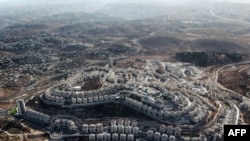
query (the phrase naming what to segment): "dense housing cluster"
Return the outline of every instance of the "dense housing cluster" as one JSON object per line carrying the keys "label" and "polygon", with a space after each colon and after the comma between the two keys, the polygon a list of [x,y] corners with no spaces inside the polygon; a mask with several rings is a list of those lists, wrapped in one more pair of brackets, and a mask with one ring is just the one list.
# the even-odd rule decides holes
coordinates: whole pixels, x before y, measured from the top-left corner
{"label": "dense housing cluster", "polygon": [[[237,111],[234,107],[229,114],[224,112],[229,107],[224,107],[218,100],[230,97],[230,93],[228,94],[224,92],[222,96],[219,96],[219,90],[214,89],[211,84],[197,80],[201,76],[198,69],[188,64],[175,64],[151,60],[147,60],[142,68],[116,68],[109,63],[106,67],[91,66],[73,73],[66,79],[62,81],[39,96],[40,100],[43,104],[65,108],[73,108],[80,109],[100,105],[104,105],[108,103],[119,103],[124,106],[132,109],[162,124],[153,124],[151,128],[146,121],[136,121],[139,119],[126,119],[122,118],[118,119],[106,118],[99,121],[93,122],[98,119],[91,119],[91,122],[79,119],[70,115],[49,115],[31,110],[19,110],[19,112],[27,121],[37,120],[45,126],[48,125],[47,129],[50,133],[50,137],[54,139],[60,139],[71,136],[82,136],[91,141],[112,141],[133,141],[137,139],[161,141],[194,140],[202,140],[215,138],[222,139],[222,132],[221,123],[234,124],[238,117],[234,116]],[[90,82],[94,84],[100,83],[100,87],[95,89],[85,90],[82,88]],[[24,109],[25,105],[23,101],[19,101],[19,109]],[[197,137],[190,137],[189,134],[195,134]],[[219,131],[215,136],[210,134]],[[235,106],[231,103],[230,108]],[[109,62],[113,61],[109,57]]]}

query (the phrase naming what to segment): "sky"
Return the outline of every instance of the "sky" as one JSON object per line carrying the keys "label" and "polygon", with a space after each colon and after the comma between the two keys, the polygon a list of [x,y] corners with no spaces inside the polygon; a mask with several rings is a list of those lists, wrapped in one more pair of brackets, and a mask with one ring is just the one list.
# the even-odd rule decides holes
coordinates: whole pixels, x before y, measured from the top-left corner
{"label": "sky", "polygon": [[[0,3],[16,3],[16,4],[25,2],[32,3],[44,3],[59,2],[71,2],[88,1],[86,0],[0,0]],[[243,2],[250,3],[250,0],[213,0],[216,1],[223,1],[238,2]],[[152,0],[154,1],[169,2],[174,1],[172,0]],[[100,0],[102,1],[108,2],[117,1],[121,1],[123,0]],[[131,1],[150,1],[148,0],[130,0]],[[180,1],[193,1],[191,0],[177,0]],[[91,1],[97,1],[95,0],[88,0]],[[125,0],[125,1],[129,1],[129,0]],[[208,0],[203,0],[206,1]],[[99,0],[97,0],[99,1],[101,1]]]}
{"label": "sky", "polygon": [[[176,4],[187,3],[191,1],[197,1],[201,2],[202,1],[207,2],[208,0],[0,0],[0,7],[6,7],[10,5],[12,6],[19,5],[43,5],[57,3],[65,3],[82,2],[98,2],[107,3],[120,1],[127,2],[133,2],[137,1],[142,2],[164,2],[170,4]],[[250,3],[250,0],[209,0],[211,1],[220,1],[237,2],[246,3]]]}

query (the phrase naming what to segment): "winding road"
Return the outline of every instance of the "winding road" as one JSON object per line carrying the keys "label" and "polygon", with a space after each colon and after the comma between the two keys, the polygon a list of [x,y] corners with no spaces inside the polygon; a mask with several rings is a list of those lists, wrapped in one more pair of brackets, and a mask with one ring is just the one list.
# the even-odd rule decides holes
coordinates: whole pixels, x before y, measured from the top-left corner
{"label": "winding road", "polygon": [[[237,96],[241,96],[243,97],[243,101],[246,100],[250,100],[249,98],[242,95],[238,93],[233,91],[230,89],[228,89],[221,85],[218,81],[218,76],[220,72],[221,71],[226,68],[231,66],[235,66],[242,65],[250,64],[250,60],[246,60],[248,61],[237,62],[239,63],[234,63],[223,66],[219,68],[215,71],[215,78],[214,82],[218,87],[222,89],[233,93],[234,94],[239,95]],[[240,111],[238,107],[234,104],[234,109],[235,107],[237,112],[235,122],[234,124],[237,125],[238,123],[238,122],[240,115]]]}
{"label": "winding road", "polygon": [[235,123],[233,124],[238,125],[238,122],[240,114],[239,108],[234,104],[234,108],[235,107],[237,112],[236,115]]}
{"label": "winding road", "polygon": [[240,19],[236,20],[238,19],[233,19],[226,17],[220,16],[214,13],[214,9],[212,9],[214,8],[210,9],[209,13],[213,16],[217,18],[228,22],[233,23],[237,22],[249,25],[250,23],[246,21],[242,20],[244,19],[238,20]]}
{"label": "winding road", "polygon": [[231,90],[232,89],[228,89],[221,85],[218,81],[218,76],[220,72],[221,71],[226,68],[232,66],[236,66],[250,64],[250,60],[246,60],[248,61],[244,61],[236,63],[229,64],[221,67],[216,70],[214,75],[215,75],[214,83],[219,87],[224,90],[228,91],[235,94],[239,96],[242,96],[243,98],[243,100],[250,100],[249,98],[236,92]]}
{"label": "winding road", "polygon": [[[132,42],[135,46],[136,44],[137,51],[134,53],[137,54],[141,52],[142,53],[143,52],[143,48],[141,44],[139,43],[139,39],[144,38],[142,37],[154,36],[156,32],[152,32],[149,34],[141,37],[135,38],[133,39]],[[133,55],[134,55],[134,54],[133,53]]]}

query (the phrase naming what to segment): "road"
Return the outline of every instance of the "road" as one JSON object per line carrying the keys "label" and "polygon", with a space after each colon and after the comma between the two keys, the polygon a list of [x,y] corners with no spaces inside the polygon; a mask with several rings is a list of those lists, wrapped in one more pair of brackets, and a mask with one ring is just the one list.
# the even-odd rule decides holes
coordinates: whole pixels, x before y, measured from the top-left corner
{"label": "road", "polygon": [[11,82],[13,80],[10,80],[6,82],[1,84],[0,87],[2,87]]}
{"label": "road", "polygon": [[236,66],[250,64],[250,60],[246,60],[248,61],[237,62],[239,63],[233,63],[223,66],[216,70],[214,76],[215,74],[214,84],[215,84],[220,88],[224,90],[228,91],[235,94],[239,96],[242,96],[243,98],[243,100],[250,100],[249,98],[245,96],[233,91],[230,89],[228,89],[221,85],[218,81],[218,76],[220,72],[221,71],[226,68],[232,66]]}
{"label": "road", "polygon": [[[143,51],[143,47],[142,46],[139,42],[139,38],[140,40],[141,38],[155,35],[156,32],[152,32],[149,34],[141,37],[135,38],[132,40],[132,43],[136,45],[137,51],[134,53],[137,54]],[[158,24],[157,25],[158,27]],[[154,26],[155,26],[155,25],[154,24]]]}
{"label": "road", "polygon": [[[31,86],[28,87],[25,91],[21,92],[19,92],[11,97],[10,97],[6,99],[0,101],[16,101],[18,99],[22,98],[28,100],[32,95],[36,93],[36,94],[40,92],[42,92],[53,86],[53,84],[54,82],[38,87],[41,83],[43,83],[47,81],[53,80],[55,78],[68,74],[72,72],[72,70],[70,70],[63,73],[59,74],[57,74],[53,75],[38,81]],[[102,60],[100,61],[99,61],[92,63],[84,65],[84,67],[86,67],[98,64],[107,62],[107,60]],[[114,60],[118,60],[126,58],[128,56],[122,56],[118,57],[113,59]],[[27,98],[24,97],[29,97]]]}
{"label": "road", "polygon": [[213,16],[220,19],[224,20],[228,20],[232,21],[233,20],[225,17],[223,17],[218,15],[214,13],[214,9],[210,9],[209,13]]}
{"label": "road", "polygon": [[234,104],[234,108],[235,107],[237,112],[235,122],[234,124],[237,125],[238,123],[239,118],[240,114],[239,108]]}
{"label": "road", "polygon": [[214,119],[211,119],[207,125],[206,124],[205,128],[208,128],[216,122],[221,111],[222,107],[222,105],[220,101],[216,101],[216,104],[217,102],[219,106],[217,111],[213,118]]}
{"label": "road", "polygon": [[[231,66],[235,66],[242,65],[250,64],[250,60],[246,60],[248,61],[244,61],[236,63],[229,64],[221,67],[217,69],[214,73],[215,73],[214,76],[215,74],[214,84],[218,86],[220,89],[228,91],[243,97],[243,101],[245,98],[246,100],[250,100],[249,98],[242,95],[238,93],[226,88],[219,83],[218,80],[218,76],[220,72],[221,71],[226,68]],[[240,111],[238,107],[234,104],[234,108],[236,108],[237,113],[235,123],[236,126],[238,123],[239,118],[240,114]]]}
{"label": "road", "polygon": [[209,13],[213,16],[219,19],[232,23],[237,23],[235,22],[240,23],[241,23],[249,25],[250,23],[249,22],[237,19],[233,19],[225,17],[220,16],[214,13],[214,9],[212,9],[214,8],[210,9]]}
{"label": "road", "polygon": [[141,45],[138,40],[140,39],[138,38],[136,38],[132,40],[133,44],[135,44],[137,48],[137,52],[136,50],[135,54],[140,53],[143,49]]}

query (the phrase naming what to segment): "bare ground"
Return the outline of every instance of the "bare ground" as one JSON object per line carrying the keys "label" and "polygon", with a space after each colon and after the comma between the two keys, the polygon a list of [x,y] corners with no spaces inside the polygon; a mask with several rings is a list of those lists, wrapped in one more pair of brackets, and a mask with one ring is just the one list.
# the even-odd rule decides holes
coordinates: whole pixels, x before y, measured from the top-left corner
{"label": "bare ground", "polygon": [[[250,91],[250,69],[249,65],[240,65],[242,66],[237,66],[229,67],[219,73],[218,82],[224,86],[225,87],[239,93],[248,97],[250,97],[249,93]],[[250,124],[250,110],[246,111],[241,111],[242,113],[242,117],[244,121],[246,124]]]}
{"label": "bare ground", "polygon": [[224,71],[219,74],[218,81],[220,83],[227,88],[232,90],[236,92],[249,97],[250,96],[246,94],[250,91],[250,79],[249,75],[245,72],[240,72],[237,70],[226,70],[228,71]]}
{"label": "bare ground", "polygon": [[20,91],[21,88],[19,87],[10,87],[4,88],[6,87],[1,87],[0,90],[0,98],[1,100],[11,97],[15,94]]}

